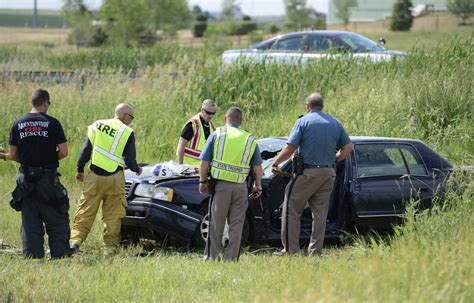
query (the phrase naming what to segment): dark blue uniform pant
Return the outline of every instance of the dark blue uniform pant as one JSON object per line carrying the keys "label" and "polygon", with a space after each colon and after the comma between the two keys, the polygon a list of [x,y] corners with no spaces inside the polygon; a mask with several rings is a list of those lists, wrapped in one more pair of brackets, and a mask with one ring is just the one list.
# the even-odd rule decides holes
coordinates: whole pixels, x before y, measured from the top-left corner
{"label": "dark blue uniform pant", "polygon": [[67,257],[69,250],[69,242],[70,234],[69,217],[67,213],[62,213],[55,207],[38,201],[32,197],[28,197],[23,200],[23,204],[21,209],[22,215],[22,223],[21,234],[23,245],[23,253],[26,257],[35,258],[44,258],[44,240],[45,228],[48,235],[48,239],[51,256],[51,258],[58,258]]}

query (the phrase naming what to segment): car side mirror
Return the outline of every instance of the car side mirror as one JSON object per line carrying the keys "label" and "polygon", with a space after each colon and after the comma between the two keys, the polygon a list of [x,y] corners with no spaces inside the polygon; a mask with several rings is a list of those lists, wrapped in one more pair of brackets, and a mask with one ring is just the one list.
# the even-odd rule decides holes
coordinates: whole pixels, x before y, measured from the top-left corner
{"label": "car side mirror", "polygon": [[384,37],[380,37],[379,40],[379,44],[383,46],[384,45],[386,44],[386,39],[385,41]]}

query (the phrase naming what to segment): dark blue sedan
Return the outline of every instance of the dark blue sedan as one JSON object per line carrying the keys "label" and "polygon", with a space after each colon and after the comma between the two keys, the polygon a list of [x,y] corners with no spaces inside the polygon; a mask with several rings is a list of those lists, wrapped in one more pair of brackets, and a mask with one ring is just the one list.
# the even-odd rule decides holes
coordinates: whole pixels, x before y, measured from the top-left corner
{"label": "dark blue sedan", "polygon": [[[452,166],[448,161],[419,140],[392,138],[364,137],[351,137],[354,149],[349,157],[337,166],[337,175],[330,201],[325,238],[343,239],[347,232],[365,232],[370,230],[380,232],[390,231],[393,225],[400,223],[408,201],[419,201],[418,208],[430,208],[434,199],[444,195],[447,178],[452,170]],[[128,202],[127,215],[123,222],[123,233],[124,239],[135,241],[142,237],[161,241],[170,238],[180,245],[202,247],[208,230],[208,196],[201,195],[198,191],[198,176],[196,168],[168,163],[167,171],[157,170],[158,165],[144,167],[144,172],[140,178],[131,173],[126,173],[127,194]],[[243,235],[243,243],[270,243],[279,244],[282,206],[286,184],[290,181],[292,164],[290,159],[281,166],[286,175],[272,175],[271,168],[273,158],[286,142],[286,138],[265,138],[258,141],[264,160],[263,164],[265,176],[262,181],[263,191],[261,198],[249,201]],[[311,211],[306,209],[301,219],[301,241],[308,240],[311,233]]]}

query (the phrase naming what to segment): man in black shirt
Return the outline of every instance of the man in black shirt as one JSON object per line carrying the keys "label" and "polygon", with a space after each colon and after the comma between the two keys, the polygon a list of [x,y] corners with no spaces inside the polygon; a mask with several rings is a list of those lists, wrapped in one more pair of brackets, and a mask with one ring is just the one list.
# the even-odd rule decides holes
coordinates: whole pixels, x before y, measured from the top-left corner
{"label": "man in black shirt", "polygon": [[217,111],[217,106],[215,102],[209,99],[205,99],[202,104],[200,113],[197,114],[189,119],[186,123],[182,131],[178,144],[176,152],[179,164],[199,165],[200,163],[199,157],[201,152],[205,145],[207,139],[212,132],[215,131],[215,126],[211,121]]}
{"label": "man in black shirt", "polygon": [[[68,256],[70,231],[68,214],[69,202],[63,199],[67,194],[64,188],[60,185],[57,170],[59,166],[59,161],[67,156],[68,152],[67,140],[61,124],[58,120],[46,114],[51,104],[49,94],[46,90],[37,89],[32,96],[32,109],[28,114],[14,122],[11,129],[9,142],[10,153],[0,153],[0,158],[15,160],[21,164],[17,179],[17,183],[11,204],[14,208],[22,213],[22,224],[21,233],[23,245],[23,253],[26,257],[35,258],[44,258],[44,238],[45,228],[48,235],[51,258],[60,258]],[[63,198],[58,198],[58,187]]]}

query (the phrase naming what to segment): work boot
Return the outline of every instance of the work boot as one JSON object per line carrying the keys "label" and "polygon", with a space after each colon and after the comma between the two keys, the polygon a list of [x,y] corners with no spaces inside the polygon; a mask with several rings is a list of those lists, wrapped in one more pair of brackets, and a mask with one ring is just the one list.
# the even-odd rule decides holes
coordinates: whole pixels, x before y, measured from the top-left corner
{"label": "work boot", "polygon": [[69,250],[69,256],[71,256],[78,253],[79,251],[79,244],[71,244]]}

